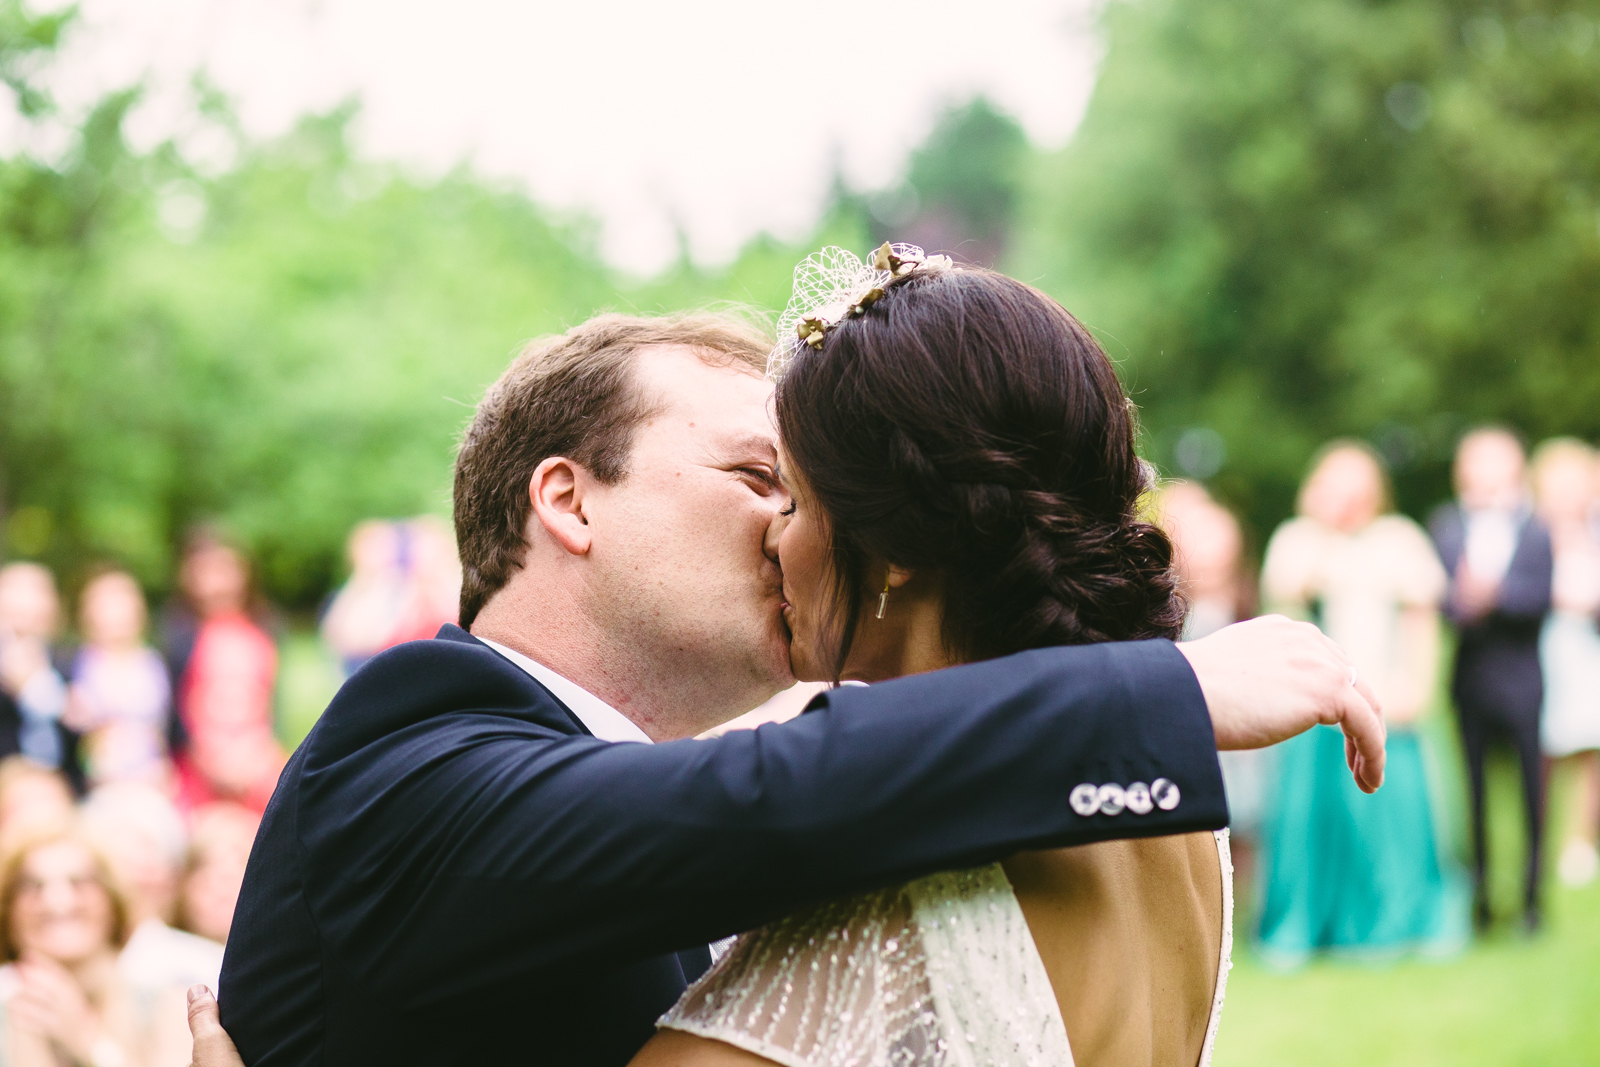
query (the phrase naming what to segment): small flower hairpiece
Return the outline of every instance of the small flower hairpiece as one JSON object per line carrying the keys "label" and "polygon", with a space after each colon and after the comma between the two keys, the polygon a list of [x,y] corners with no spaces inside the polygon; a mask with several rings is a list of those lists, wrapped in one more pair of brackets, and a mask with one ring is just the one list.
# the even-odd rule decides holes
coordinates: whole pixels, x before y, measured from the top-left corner
{"label": "small flower hairpiece", "polygon": [[795,269],[793,295],[778,323],[778,344],[768,361],[768,377],[779,378],[802,347],[820,348],[830,330],[845,319],[861,315],[884,296],[887,283],[918,270],[953,269],[952,261],[946,256],[927,256],[919,246],[886,242],[873,252],[869,264],[838,246],[828,246],[806,258]]}

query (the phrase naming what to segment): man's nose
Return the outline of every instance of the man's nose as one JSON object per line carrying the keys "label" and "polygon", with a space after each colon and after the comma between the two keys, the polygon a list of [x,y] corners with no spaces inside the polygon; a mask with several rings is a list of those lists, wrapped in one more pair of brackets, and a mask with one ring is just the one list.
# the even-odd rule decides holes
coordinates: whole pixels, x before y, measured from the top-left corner
{"label": "man's nose", "polygon": [[788,495],[784,494],[776,511],[769,522],[763,541],[763,552],[770,560],[781,565],[779,557],[779,544],[781,536],[791,517],[788,513],[791,501]]}

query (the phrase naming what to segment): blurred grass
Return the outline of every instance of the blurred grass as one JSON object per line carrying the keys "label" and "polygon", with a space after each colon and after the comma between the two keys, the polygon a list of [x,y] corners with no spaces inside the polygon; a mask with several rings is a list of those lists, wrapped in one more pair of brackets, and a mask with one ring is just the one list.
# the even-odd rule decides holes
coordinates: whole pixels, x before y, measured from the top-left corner
{"label": "blurred grass", "polygon": [[1552,893],[1548,931],[1530,942],[1509,934],[1493,935],[1455,960],[1440,963],[1408,962],[1381,969],[1324,961],[1292,975],[1275,974],[1244,955],[1233,972],[1217,1044],[1215,1067],[1314,1067],[1320,1065],[1435,1067],[1559,1067],[1600,1064],[1600,886],[1593,885],[1582,890]]}
{"label": "blurred grass", "polygon": [[[1600,881],[1579,891],[1548,883],[1546,931],[1531,940],[1519,935],[1510,921],[1519,900],[1525,836],[1520,823],[1520,791],[1513,762],[1501,752],[1490,766],[1492,891],[1502,926],[1461,955],[1444,961],[1404,961],[1387,966],[1323,960],[1290,975],[1270,970],[1255,958],[1248,945],[1249,915],[1238,914],[1238,944],[1214,1061],[1216,1067],[1577,1067],[1600,1064]],[[314,628],[293,628],[282,644],[279,735],[290,748],[302,740],[341,683],[339,667],[323,649]],[[1452,721],[1442,698],[1423,727],[1434,749],[1445,836],[1463,860],[1466,825],[1465,792]],[[1572,784],[1565,773],[1557,773],[1551,789],[1547,869],[1558,855]]]}

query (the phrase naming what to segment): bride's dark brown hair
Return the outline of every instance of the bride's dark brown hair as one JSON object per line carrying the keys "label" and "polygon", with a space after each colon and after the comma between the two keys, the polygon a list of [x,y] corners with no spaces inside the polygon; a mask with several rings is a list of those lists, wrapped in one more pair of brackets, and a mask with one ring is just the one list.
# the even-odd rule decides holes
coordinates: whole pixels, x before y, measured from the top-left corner
{"label": "bride's dark brown hair", "polygon": [[884,574],[867,570],[876,561],[937,575],[943,592],[945,646],[970,661],[1051,645],[1178,636],[1185,611],[1173,575],[1171,542],[1137,511],[1148,478],[1135,450],[1135,416],[1108,359],[1086,328],[1054,300],[1017,280],[983,269],[918,271],[890,283],[882,300],[830,329],[820,349],[803,346],[777,387],[777,419],[789,459],[826,517],[837,596],[835,675],[843,668],[865,603],[876,600]]}

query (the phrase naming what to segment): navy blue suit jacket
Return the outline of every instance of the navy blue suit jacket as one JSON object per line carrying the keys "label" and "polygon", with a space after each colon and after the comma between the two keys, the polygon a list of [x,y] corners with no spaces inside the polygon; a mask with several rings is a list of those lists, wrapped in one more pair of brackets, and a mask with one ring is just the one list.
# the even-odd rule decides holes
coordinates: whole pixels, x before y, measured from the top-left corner
{"label": "navy blue suit jacket", "polygon": [[[220,987],[222,1018],[248,1065],[624,1064],[651,1034],[654,1020],[707,964],[706,942],[751,928],[811,902],[1001,858],[1019,850],[1217,828],[1228,818],[1208,712],[1187,660],[1167,641],[1048,649],[820,696],[799,719],[710,739],[649,745],[599,742],[532,677],[463,631],[446,626],[436,640],[407,643],[379,656],[351,677],[286,767],[260,828],[229,938]],[[1161,776],[1178,783],[1182,800],[1170,811],[1077,814],[1067,797],[1076,784],[1151,782]]]}
{"label": "navy blue suit jacket", "polygon": [[1446,614],[1457,625],[1460,637],[1451,690],[1458,707],[1465,711],[1484,709],[1493,713],[1526,716],[1537,715],[1543,700],[1543,681],[1538,645],[1542,624],[1552,605],[1553,552],[1549,532],[1535,515],[1525,515],[1519,528],[1517,542],[1492,610],[1481,619],[1465,620],[1454,608],[1457,575],[1466,540],[1466,517],[1458,504],[1442,505],[1430,518],[1429,529],[1450,578],[1450,589],[1445,606]]}

